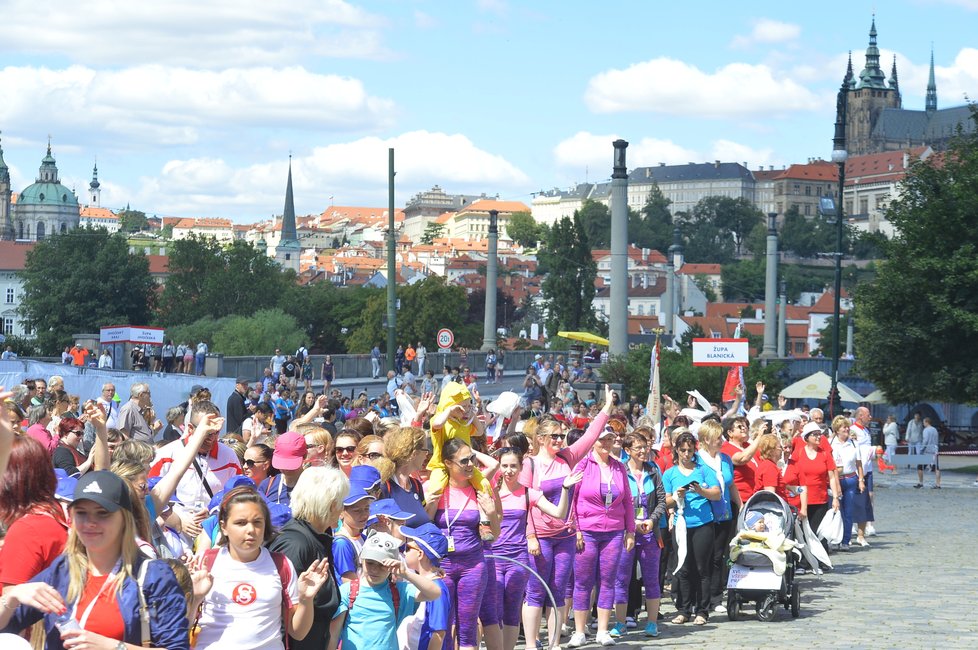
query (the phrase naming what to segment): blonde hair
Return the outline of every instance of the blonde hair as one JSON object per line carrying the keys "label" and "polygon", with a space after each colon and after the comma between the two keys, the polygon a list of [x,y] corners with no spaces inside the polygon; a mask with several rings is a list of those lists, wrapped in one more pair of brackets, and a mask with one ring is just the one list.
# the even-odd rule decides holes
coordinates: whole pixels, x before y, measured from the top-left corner
{"label": "blonde hair", "polygon": [[334,511],[336,504],[341,504],[348,495],[350,488],[349,480],[343,472],[336,467],[309,467],[301,474],[291,492],[291,505],[292,513],[295,518],[312,522],[323,523],[327,522]]}
{"label": "blonde hair", "polygon": [[722,425],[715,420],[711,419],[701,423],[701,424],[697,432],[699,441],[707,444],[712,445],[722,438]]}
{"label": "blonde hair", "polygon": [[327,429],[314,424],[302,424],[295,428],[296,432],[304,436],[311,436],[314,444],[324,446],[324,456],[326,459],[333,457],[334,444],[333,437]]}
{"label": "blonde hair", "polygon": [[843,415],[838,415],[834,417],[831,424],[831,428],[834,434],[838,434],[843,425],[849,425],[850,423],[849,419]]}
{"label": "blonde hair", "polygon": [[770,456],[772,451],[778,450],[779,444],[778,436],[771,434],[765,434],[760,437],[757,448],[757,454],[761,457],[769,460],[773,460]]}
{"label": "blonde hair", "polygon": [[144,472],[152,462],[155,456],[155,450],[151,444],[141,441],[127,439],[120,443],[116,448],[112,456],[113,462],[129,462],[144,466]]}
{"label": "blonde hair", "polygon": [[[66,601],[76,602],[80,597],[87,581],[89,566],[87,550],[77,534],[73,524],[69,530],[64,552],[68,564],[69,576],[69,582]],[[123,525],[121,535],[121,567],[114,579],[116,594],[120,594],[125,578],[135,579],[133,568],[140,554],[136,541],[137,534],[136,525],[133,514],[123,507],[118,510],[123,515]]]}
{"label": "blonde hair", "polygon": [[115,460],[111,466],[110,471],[126,481],[126,485],[129,489],[132,506],[132,515],[134,519],[137,533],[141,538],[147,541],[151,539],[151,532],[149,514],[145,507],[142,494],[135,489],[134,482],[138,476],[147,474],[146,467],[130,460]]}
{"label": "blonde hair", "polygon": [[399,427],[388,432],[384,438],[385,456],[393,462],[395,466],[405,464],[416,451],[425,449],[426,433],[419,427]]}

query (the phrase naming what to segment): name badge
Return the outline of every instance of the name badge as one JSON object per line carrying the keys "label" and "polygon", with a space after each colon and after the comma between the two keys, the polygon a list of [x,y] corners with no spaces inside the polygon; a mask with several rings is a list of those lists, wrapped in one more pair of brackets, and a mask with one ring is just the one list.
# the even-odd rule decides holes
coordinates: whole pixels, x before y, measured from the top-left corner
{"label": "name badge", "polygon": [[447,551],[450,553],[455,552],[455,548],[454,537],[452,536],[447,536]]}

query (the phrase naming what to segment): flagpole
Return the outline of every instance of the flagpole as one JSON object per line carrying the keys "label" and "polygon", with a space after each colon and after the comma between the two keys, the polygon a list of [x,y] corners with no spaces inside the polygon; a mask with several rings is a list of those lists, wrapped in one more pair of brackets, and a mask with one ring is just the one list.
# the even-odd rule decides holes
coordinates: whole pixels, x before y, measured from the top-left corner
{"label": "flagpole", "polygon": [[658,439],[654,442],[661,442],[662,420],[661,391],[659,371],[660,351],[660,336],[666,331],[662,327],[651,329],[655,336],[655,340],[652,350],[650,362],[650,372],[649,395],[647,400],[646,413],[652,422]]}

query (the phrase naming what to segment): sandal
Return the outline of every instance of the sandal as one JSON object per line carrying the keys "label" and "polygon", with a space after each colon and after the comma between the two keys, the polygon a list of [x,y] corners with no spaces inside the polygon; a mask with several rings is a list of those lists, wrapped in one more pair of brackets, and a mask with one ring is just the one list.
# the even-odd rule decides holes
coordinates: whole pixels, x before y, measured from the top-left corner
{"label": "sandal", "polygon": [[680,625],[688,622],[689,618],[684,614],[680,614],[671,620],[672,624]]}
{"label": "sandal", "polygon": [[697,615],[694,620],[693,623],[695,625],[704,625],[707,623],[707,619],[703,616],[701,615]]}

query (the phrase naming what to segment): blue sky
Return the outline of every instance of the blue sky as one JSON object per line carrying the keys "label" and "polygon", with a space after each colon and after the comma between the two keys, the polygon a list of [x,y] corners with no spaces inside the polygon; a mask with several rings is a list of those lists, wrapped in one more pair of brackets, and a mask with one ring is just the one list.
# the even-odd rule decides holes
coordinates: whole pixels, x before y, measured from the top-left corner
{"label": "blue sky", "polygon": [[176,0],[164,3],[48,0],[41,16],[31,0],[0,0],[0,55],[0,131],[16,192],[33,181],[50,133],[63,181],[83,194],[97,157],[105,207],[133,206],[150,214],[221,217],[249,223],[281,212],[289,152],[293,154],[297,213],[318,213],[331,205],[387,206],[387,148],[395,147],[398,207],[412,195],[436,184],[453,193],[485,193],[530,204],[532,192],[610,176],[613,139],[629,140],[628,166],[720,160],[776,167],[830,154],[835,96],[851,49],[856,73],[862,68],[872,14],[875,9],[883,70],[888,74],[895,53],[905,108],[923,108],[930,48],[933,41],[940,106],[958,105],[978,95],[978,0],[825,1],[820,3],[510,2],[503,0],[395,0],[366,2],[311,0],[271,3],[254,0]]}

